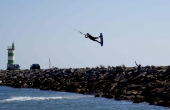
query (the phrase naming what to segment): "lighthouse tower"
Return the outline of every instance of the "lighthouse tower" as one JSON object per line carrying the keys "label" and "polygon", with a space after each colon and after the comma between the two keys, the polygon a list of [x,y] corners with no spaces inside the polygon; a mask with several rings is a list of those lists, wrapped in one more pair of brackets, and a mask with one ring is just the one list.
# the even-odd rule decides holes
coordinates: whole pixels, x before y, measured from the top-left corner
{"label": "lighthouse tower", "polygon": [[7,48],[8,52],[8,61],[7,65],[13,65],[15,60],[15,50],[14,43],[13,41],[12,46],[8,46],[8,50]]}

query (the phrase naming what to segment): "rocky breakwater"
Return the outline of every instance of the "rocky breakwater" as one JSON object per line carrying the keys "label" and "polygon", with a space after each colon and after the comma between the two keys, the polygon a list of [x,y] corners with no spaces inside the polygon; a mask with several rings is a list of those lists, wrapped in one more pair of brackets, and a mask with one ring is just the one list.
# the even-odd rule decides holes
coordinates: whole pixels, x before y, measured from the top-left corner
{"label": "rocky breakwater", "polygon": [[93,94],[97,97],[113,98],[117,100],[130,100],[134,102],[134,103],[147,102],[150,104],[155,105],[170,107],[170,66],[161,66],[157,67],[153,66],[149,66],[143,67],[141,73],[137,72],[137,67],[123,67],[125,66],[109,67],[106,68],[102,66],[101,67],[91,68],[77,68],[61,69],[57,68],[42,70],[18,70],[12,71],[0,70],[0,85],[13,87],[18,88],[37,88],[43,90],[52,90],[70,92],[74,92],[84,94]]}

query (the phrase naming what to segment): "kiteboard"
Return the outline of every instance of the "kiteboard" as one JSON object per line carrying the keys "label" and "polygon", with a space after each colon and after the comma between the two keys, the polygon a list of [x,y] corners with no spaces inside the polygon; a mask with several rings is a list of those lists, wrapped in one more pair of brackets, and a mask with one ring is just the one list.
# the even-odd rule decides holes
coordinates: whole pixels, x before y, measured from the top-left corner
{"label": "kiteboard", "polygon": [[103,45],[103,36],[101,32],[99,38],[100,36],[100,43],[102,47]]}

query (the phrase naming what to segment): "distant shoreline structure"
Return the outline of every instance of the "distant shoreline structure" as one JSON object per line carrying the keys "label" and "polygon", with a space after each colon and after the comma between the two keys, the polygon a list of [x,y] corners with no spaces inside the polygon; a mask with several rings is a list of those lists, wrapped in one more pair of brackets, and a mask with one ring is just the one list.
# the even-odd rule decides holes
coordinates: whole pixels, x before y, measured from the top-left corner
{"label": "distant shoreline structure", "polygon": [[102,64],[100,67],[92,68],[87,67],[85,68],[67,68],[63,69],[59,68],[47,69],[42,69],[28,70],[30,69],[22,70],[11,70],[13,71],[1,70],[0,73],[0,85],[5,86],[9,86],[17,88],[36,88],[42,90],[52,90],[57,91],[72,92],[84,94],[92,94],[96,97],[100,97],[111,98],[118,100],[130,100],[134,102],[134,103],[147,102],[152,105],[157,105],[161,106],[170,107],[170,94],[169,96],[170,91],[169,86],[170,88],[170,80],[169,82],[170,74],[170,66],[158,66],[160,67],[152,66],[147,66],[142,69],[141,72],[137,72],[137,67],[128,67],[122,66],[110,67],[105,68]]}

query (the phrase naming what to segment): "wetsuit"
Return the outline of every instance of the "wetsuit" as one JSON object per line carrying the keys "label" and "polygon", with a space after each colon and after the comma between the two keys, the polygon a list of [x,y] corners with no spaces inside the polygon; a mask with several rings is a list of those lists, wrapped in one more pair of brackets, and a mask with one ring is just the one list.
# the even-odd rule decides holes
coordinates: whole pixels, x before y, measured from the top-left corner
{"label": "wetsuit", "polygon": [[85,38],[88,38],[99,43],[101,43],[97,40],[96,39],[100,38],[98,37],[94,37],[87,33],[85,36]]}

